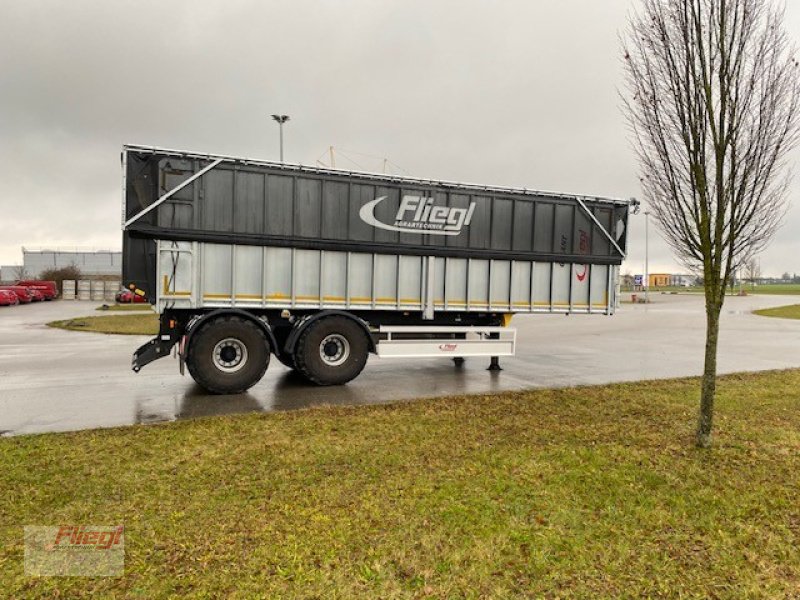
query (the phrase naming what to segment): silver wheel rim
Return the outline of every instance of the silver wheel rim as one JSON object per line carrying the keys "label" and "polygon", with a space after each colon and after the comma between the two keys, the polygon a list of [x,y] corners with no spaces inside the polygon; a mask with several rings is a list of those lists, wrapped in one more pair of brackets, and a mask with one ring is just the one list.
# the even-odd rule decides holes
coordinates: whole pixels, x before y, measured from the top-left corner
{"label": "silver wheel rim", "polygon": [[319,350],[321,359],[327,366],[338,366],[342,364],[349,358],[350,352],[350,345],[348,340],[340,334],[333,333],[325,337],[320,344]]}
{"label": "silver wheel rim", "polygon": [[244,367],[248,359],[248,353],[245,344],[241,341],[235,338],[225,338],[217,343],[214,347],[212,354],[213,361],[216,367],[220,370],[227,373],[233,373],[238,371]]}

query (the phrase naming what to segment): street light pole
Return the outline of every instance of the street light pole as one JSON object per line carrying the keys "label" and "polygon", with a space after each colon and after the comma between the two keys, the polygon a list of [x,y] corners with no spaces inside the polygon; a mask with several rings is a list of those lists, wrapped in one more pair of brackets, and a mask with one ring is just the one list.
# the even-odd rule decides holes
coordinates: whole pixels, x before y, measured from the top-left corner
{"label": "street light pole", "polygon": [[280,162],[284,162],[284,155],[283,132],[283,125],[291,118],[287,115],[283,115],[273,114],[272,117],[279,125],[280,154]]}
{"label": "street light pole", "polygon": [[645,268],[645,303],[649,304],[649,236],[649,218],[650,212],[645,210],[644,214],[646,219],[646,245]]}

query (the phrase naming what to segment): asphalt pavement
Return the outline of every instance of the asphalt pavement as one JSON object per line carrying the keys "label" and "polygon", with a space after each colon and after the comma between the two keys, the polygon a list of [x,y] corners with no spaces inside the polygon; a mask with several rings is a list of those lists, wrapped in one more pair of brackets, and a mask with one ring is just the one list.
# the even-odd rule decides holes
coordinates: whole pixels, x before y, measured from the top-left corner
{"label": "asphalt pavement", "polygon": [[[273,358],[264,379],[246,394],[231,396],[209,396],[188,376],[180,377],[175,360],[169,358],[154,362],[137,375],[130,370],[131,353],[149,337],[107,335],[47,328],[47,321],[95,314],[97,303],[60,301],[0,308],[0,435],[11,435],[129,425],[224,414],[299,409],[322,405],[358,405],[384,403],[440,395],[478,393],[666,378],[701,374],[705,328],[702,297],[695,295],[654,295],[652,305],[624,304],[614,317],[578,315],[517,315],[511,324],[518,329],[517,357],[501,359],[502,372],[487,372],[488,359],[468,359],[461,368],[448,359],[380,359],[372,355],[363,374],[346,386],[320,388],[308,384]],[[800,367],[800,321],[764,318],[752,314],[753,309],[800,303],[798,296],[750,296],[727,298],[720,337],[719,370],[723,373]]]}

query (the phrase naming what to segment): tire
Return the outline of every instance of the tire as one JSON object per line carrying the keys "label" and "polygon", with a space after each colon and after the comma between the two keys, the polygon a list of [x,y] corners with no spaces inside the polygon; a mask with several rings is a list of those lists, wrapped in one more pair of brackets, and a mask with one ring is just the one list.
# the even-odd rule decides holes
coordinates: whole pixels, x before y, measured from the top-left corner
{"label": "tire", "polygon": [[261,329],[254,323],[248,320],[233,316],[219,318],[205,324],[192,336],[186,358],[186,364],[191,375],[198,384],[213,394],[237,394],[248,390],[262,378],[268,366],[270,357],[269,342]]}
{"label": "tire", "polygon": [[285,353],[276,354],[277,359],[285,366],[293,370],[297,369],[294,358],[291,354]]}
{"label": "tire", "polygon": [[293,370],[297,368],[295,364],[294,357],[291,353],[286,352],[284,349],[289,336],[292,330],[292,326],[277,326],[272,329],[272,332],[276,340],[277,348],[274,352],[276,358],[285,366]]}
{"label": "tire", "polygon": [[369,352],[369,339],[361,326],[351,319],[339,316],[332,316],[319,319],[307,326],[300,336],[295,347],[294,360],[297,370],[311,382],[324,386],[345,384],[358,376],[366,365]]}

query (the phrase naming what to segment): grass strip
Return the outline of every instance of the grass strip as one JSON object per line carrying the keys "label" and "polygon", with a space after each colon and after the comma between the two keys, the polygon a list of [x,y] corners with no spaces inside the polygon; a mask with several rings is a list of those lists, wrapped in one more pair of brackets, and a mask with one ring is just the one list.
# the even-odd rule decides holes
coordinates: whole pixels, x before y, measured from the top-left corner
{"label": "grass strip", "polygon": [[48,326],[67,330],[111,334],[136,335],[157,335],[159,328],[158,314],[152,313],[138,313],[136,314],[80,317],[70,319],[54,321],[47,323]]}
{"label": "grass strip", "polygon": [[754,311],[755,314],[766,317],[790,319],[800,319],[800,305],[791,305],[787,306],[764,309]]}

